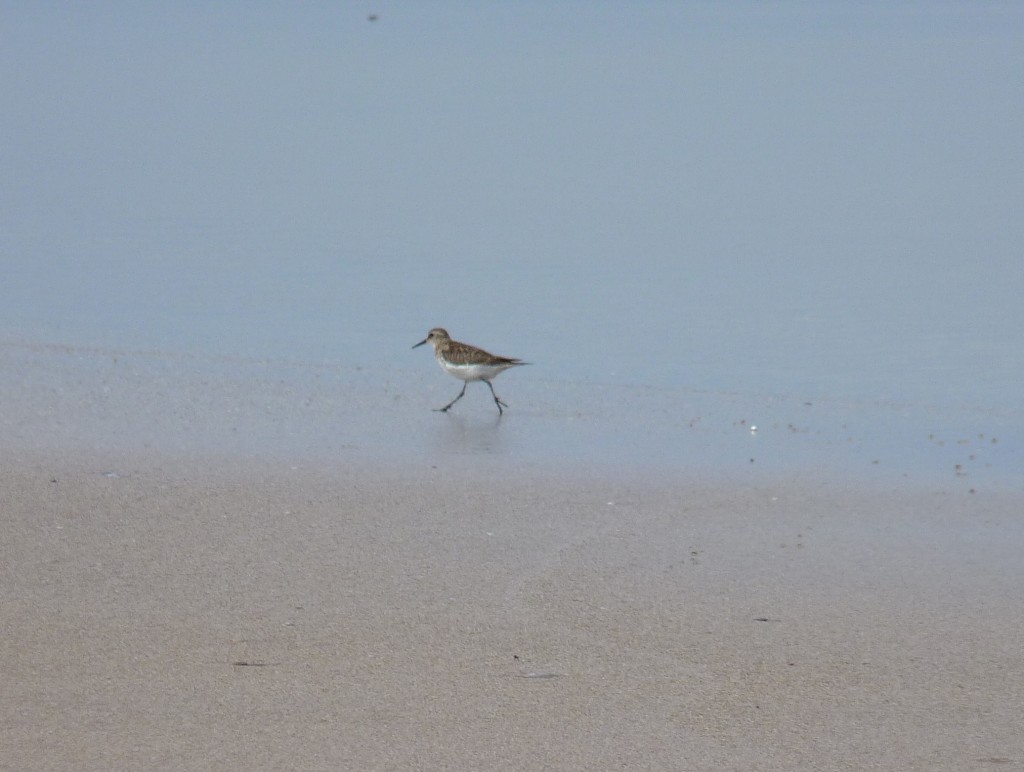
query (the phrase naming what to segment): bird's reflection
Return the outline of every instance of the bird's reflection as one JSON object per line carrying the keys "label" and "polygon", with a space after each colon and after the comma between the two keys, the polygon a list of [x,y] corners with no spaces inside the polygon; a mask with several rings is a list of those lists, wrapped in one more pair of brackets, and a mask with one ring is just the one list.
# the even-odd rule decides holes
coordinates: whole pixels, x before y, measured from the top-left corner
{"label": "bird's reflection", "polygon": [[505,440],[500,429],[502,421],[501,415],[486,418],[482,417],[469,417],[448,413],[438,417],[432,438],[436,451],[447,454],[472,455],[502,455],[505,451]]}

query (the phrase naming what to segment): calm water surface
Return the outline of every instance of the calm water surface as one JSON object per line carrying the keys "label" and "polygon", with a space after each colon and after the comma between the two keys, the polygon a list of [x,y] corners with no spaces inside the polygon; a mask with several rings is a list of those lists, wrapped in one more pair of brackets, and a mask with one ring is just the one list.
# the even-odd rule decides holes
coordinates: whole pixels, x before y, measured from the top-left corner
{"label": "calm water surface", "polygon": [[[692,6],[390,4],[377,18],[346,4],[212,9],[196,2],[161,9],[113,3],[54,12],[29,4],[4,11],[0,178],[0,327],[7,361],[6,400],[37,416],[19,429],[26,435],[159,442],[142,427],[161,426],[175,438],[173,415],[203,409],[207,431],[181,430],[183,447],[193,441],[300,452],[492,458],[786,471],[814,468],[943,476],[966,487],[983,480],[1022,488],[1024,344],[1024,144],[1024,11],[1017,4],[858,4]],[[497,424],[483,386],[471,386],[456,415],[433,415],[460,387],[413,345],[437,324],[470,342],[535,363],[496,381],[512,412]],[[90,388],[116,358],[131,389],[102,404]],[[117,408],[149,419],[118,424]],[[63,394],[71,415],[49,409]]]}

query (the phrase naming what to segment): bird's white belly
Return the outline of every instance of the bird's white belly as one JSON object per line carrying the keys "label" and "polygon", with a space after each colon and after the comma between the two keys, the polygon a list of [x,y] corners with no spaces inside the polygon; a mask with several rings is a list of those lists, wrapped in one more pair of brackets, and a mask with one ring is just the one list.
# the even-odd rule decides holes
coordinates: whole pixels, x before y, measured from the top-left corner
{"label": "bird's white belly", "polygon": [[439,363],[444,370],[451,375],[462,380],[467,381],[490,380],[507,368],[507,366],[501,366],[477,364],[462,365],[460,364],[453,364],[440,359]]}

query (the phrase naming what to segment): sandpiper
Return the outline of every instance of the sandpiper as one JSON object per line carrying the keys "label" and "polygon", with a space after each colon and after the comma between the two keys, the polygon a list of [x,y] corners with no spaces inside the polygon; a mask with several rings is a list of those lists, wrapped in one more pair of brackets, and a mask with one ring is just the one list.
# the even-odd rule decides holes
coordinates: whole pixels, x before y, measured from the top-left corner
{"label": "sandpiper", "polygon": [[458,396],[448,404],[436,410],[440,412],[447,412],[465,393],[469,381],[483,381],[490,389],[500,416],[503,412],[502,407],[509,407],[495,394],[491,380],[503,371],[512,367],[529,364],[518,359],[492,355],[488,352],[468,344],[453,340],[445,329],[435,328],[428,333],[426,338],[411,348],[415,348],[429,343],[433,346],[436,358],[441,367],[449,374],[465,382]]}

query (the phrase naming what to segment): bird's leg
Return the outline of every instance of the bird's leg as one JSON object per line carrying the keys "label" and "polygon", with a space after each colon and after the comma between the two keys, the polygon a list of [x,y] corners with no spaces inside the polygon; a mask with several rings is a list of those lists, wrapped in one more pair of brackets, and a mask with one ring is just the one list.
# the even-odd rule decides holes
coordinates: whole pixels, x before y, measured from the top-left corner
{"label": "bird's leg", "polygon": [[489,380],[483,379],[484,381],[489,387],[492,393],[492,395],[497,406],[499,411],[499,415],[503,415],[502,406],[507,407],[509,406],[501,400],[496,394],[493,388],[493,386]]}
{"label": "bird's leg", "polygon": [[457,397],[445,406],[441,408],[435,410],[435,412],[447,412],[465,393],[468,382],[464,382],[463,388],[460,392]]}

